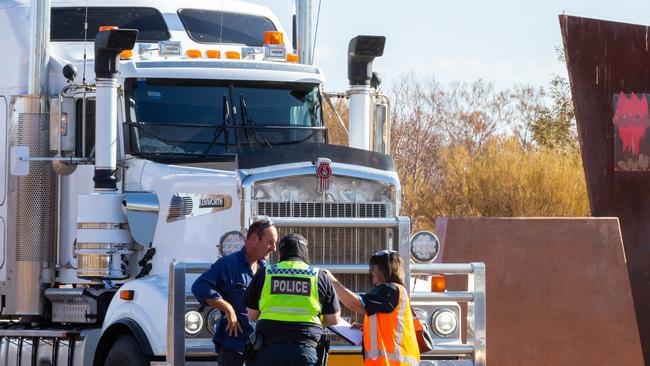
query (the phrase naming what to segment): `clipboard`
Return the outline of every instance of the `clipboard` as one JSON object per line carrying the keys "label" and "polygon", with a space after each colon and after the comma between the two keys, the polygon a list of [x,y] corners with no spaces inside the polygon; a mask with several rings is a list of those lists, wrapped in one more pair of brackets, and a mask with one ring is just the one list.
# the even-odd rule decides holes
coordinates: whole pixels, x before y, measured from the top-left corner
{"label": "clipboard", "polygon": [[352,328],[351,324],[346,321],[341,319],[339,323],[333,326],[329,326],[328,329],[329,329],[336,334],[352,345],[361,345],[363,341],[363,332],[355,328]]}

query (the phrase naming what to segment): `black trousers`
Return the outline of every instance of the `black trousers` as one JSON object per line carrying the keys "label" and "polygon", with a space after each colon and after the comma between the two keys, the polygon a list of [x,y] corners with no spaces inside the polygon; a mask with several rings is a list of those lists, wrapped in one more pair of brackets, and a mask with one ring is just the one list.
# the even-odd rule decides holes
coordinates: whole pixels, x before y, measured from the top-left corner
{"label": "black trousers", "polygon": [[273,343],[265,345],[256,356],[253,362],[252,366],[314,366],[317,361],[317,352],[315,347],[300,343],[284,342],[282,343]]}

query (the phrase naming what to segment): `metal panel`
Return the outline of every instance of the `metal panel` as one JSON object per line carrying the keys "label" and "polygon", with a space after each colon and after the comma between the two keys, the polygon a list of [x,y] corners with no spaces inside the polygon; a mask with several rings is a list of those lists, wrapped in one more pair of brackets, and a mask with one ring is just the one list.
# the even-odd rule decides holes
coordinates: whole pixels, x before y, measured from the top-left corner
{"label": "metal panel", "polygon": [[[616,171],[615,149],[618,139],[615,135],[613,119],[615,115],[614,96],[621,93],[638,95],[650,92],[650,51],[648,47],[648,36],[650,28],[645,26],[562,15],[560,21],[580,140],[592,215],[605,217],[614,216],[619,218],[636,313],[646,364],[650,364],[650,278],[650,195],[650,174],[646,171]],[[648,144],[646,128],[645,133],[646,138],[641,140],[641,149]]]}
{"label": "metal panel", "polygon": [[[17,224],[18,228],[16,261],[39,262],[50,262],[54,253],[55,235],[55,229],[53,215],[56,211],[55,202],[55,175],[49,162],[31,162],[30,175],[18,178],[17,201]],[[49,156],[47,129],[49,118],[47,113],[24,112],[18,114],[18,146],[29,146],[31,156]]]}
{"label": "metal panel", "polygon": [[[53,278],[56,241],[56,181],[54,173],[49,162],[31,162],[30,175],[23,177],[9,176],[7,188],[7,237],[6,262],[8,275],[5,282],[0,283],[0,294],[6,295],[6,306],[2,315],[28,315],[39,316],[44,314],[45,304],[43,289]],[[48,98],[35,96],[13,96],[9,109],[10,114],[7,137],[8,146],[29,146],[31,156],[49,156]]]}
{"label": "metal panel", "polygon": [[2,96],[0,99],[0,131],[1,135],[0,140],[0,205],[4,205],[6,196],[7,166],[7,120],[8,114],[6,97]]}

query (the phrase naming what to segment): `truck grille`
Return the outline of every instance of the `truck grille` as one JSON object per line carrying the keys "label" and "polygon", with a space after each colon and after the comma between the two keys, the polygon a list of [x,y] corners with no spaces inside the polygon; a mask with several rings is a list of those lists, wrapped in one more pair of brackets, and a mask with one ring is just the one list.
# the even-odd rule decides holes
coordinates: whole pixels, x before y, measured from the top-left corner
{"label": "truck grille", "polygon": [[[370,257],[375,253],[380,250],[392,247],[394,233],[392,229],[381,228],[351,227],[301,227],[277,226],[279,239],[290,233],[298,233],[307,238],[309,245],[309,253],[311,263],[324,266],[328,264],[367,264]],[[257,201],[255,204],[256,214],[275,217],[314,218],[383,218],[388,217],[390,210],[388,203],[334,203],[312,202],[283,202]],[[355,292],[363,293],[369,291],[372,287],[369,274],[338,274],[337,278],[348,288]],[[362,323],[363,317],[342,306],[341,316],[351,322]],[[332,337],[333,344],[340,345],[348,345],[336,335]],[[274,253],[269,260],[273,263],[278,263],[278,254]]]}
{"label": "truck grille", "polygon": [[[287,227],[277,226],[279,238],[291,233],[299,233],[308,239],[310,262],[317,265],[322,264],[367,264],[370,257],[378,251],[388,247],[393,233],[391,229],[379,228],[302,227]],[[371,282],[368,274],[336,274],[337,279],[352,291],[361,293],[371,290]],[[361,323],[364,318],[342,306],[341,316],[351,321]],[[272,254],[270,259],[271,263],[278,263],[278,252]],[[337,344],[344,344],[335,339]]]}
{"label": "truck grille", "polygon": [[315,217],[338,218],[380,218],[387,217],[387,208],[385,203],[333,203],[311,202],[279,202],[257,201],[257,213],[260,215],[265,215],[273,217],[294,217],[311,218]]}

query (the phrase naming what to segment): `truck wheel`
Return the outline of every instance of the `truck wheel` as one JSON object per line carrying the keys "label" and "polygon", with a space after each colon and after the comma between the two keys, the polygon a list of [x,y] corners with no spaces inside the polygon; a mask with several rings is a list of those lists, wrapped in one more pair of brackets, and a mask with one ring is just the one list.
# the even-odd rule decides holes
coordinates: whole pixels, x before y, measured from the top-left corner
{"label": "truck wheel", "polygon": [[119,336],[111,347],[105,360],[104,366],[148,366],[145,356],[134,338],[130,336]]}

